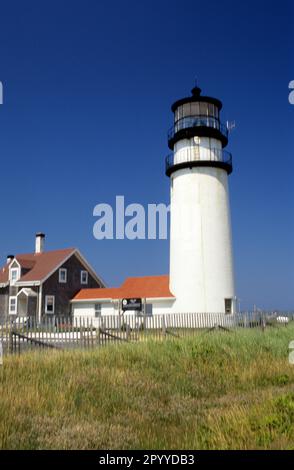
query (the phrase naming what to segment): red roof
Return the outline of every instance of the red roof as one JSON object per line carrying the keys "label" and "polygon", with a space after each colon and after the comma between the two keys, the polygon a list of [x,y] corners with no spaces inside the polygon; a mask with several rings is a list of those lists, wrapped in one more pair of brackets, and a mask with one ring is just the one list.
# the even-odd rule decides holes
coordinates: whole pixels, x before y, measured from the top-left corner
{"label": "red roof", "polygon": [[132,277],[127,278],[119,288],[100,288],[84,289],[80,290],[73,300],[84,300],[107,299],[137,298],[174,298],[169,289],[169,275],[162,275],[160,276]]}
{"label": "red roof", "polygon": [[76,251],[74,247],[69,249],[57,250],[40,253],[19,254],[8,264],[2,267],[0,271],[0,283],[4,284],[4,283],[8,282],[9,276],[9,267],[16,259],[23,269],[29,269],[29,271],[20,278],[17,282],[32,282],[41,281],[47,277],[52,272],[65,260]]}

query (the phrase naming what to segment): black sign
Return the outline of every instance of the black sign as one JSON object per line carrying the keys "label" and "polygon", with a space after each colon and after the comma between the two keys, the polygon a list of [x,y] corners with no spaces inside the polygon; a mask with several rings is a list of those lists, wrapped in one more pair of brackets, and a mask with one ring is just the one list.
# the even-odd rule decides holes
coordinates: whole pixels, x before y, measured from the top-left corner
{"label": "black sign", "polygon": [[142,310],[142,299],[140,298],[126,298],[122,300],[122,310],[125,311],[129,310],[140,311]]}

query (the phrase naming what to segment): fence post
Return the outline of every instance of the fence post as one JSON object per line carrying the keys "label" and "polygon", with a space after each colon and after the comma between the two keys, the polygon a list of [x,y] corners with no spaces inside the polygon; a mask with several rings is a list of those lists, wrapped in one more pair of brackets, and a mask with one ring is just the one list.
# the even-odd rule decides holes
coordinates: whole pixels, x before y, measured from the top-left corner
{"label": "fence post", "polygon": [[94,341],[93,322],[92,317],[90,321],[91,341],[91,347],[93,350],[94,346]]}
{"label": "fence post", "polygon": [[128,341],[129,340],[130,332],[130,326],[128,323],[126,326],[126,340]]}
{"label": "fence post", "polygon": [[100,346],[100,333],[101,319],[98,318],[97,320],[96,329],[96,345]]}
{"label": "fence post", "polygon": [[264,313],[262,313],[261,316],[261,323],[262,331],[264,332],[266,328],[266,321]]}
{"label": "fence post", "polygon": [[162,319],[162,333],[165,337],[166,335],[166,328],[165,317],[163,314]]}
{"label": "fence post", "polygon": [[12,355],[14,351],[13,350],[13,332],[14,331],[10,330],[9,335],[9,350]]}
{"label": "fence post", "polygon": [[82,346],[85,350],[86,346],[86,320],[83,316],[82,323],[82,329],[83,333],[82,338]]}

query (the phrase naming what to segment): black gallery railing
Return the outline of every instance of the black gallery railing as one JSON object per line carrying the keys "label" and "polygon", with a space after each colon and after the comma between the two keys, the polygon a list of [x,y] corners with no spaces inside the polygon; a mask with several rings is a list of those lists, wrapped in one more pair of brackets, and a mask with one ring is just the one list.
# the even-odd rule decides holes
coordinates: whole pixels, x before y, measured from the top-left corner
{"label": "black gallery railing", "polygon": [[198,162],[196,161],[205,162],[218,162],[226,164],[232,167],[232,154],[229,152],[219,148],[207,148],[199,146],[196,146],[185,149],[179,150],[178,152],[169,154],[166,158],[165,162],[166,164],[166,171],[175,166],[181,164],[188,162]]}
{"label": "black gallery railing", "polygon": [[206,127],[216,129],[220,131],[222,135],[228,138],[228,130],[227,126],[221,123],[217,118],[206,116],[189,116],[179,120],[169,129],[168,134],[168,140],[172,140],[176,133],[184,129],[192,128],[197,127]]}

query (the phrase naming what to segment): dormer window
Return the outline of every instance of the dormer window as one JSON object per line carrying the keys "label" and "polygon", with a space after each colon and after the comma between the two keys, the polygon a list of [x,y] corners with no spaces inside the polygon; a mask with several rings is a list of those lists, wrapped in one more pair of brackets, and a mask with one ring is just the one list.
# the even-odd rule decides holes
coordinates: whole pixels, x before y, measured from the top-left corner
{"label": "dormer window", "polygon": [[15,284],[15,283],[20,277],[20,269],[18,268],[11,268],[10,271],[10,280],[11,284]]}
{"label": "dormer window", "polygon": [[66,283],[67,281],[67,269],[63,268],[60,268],[59,271],[59,283]]}

